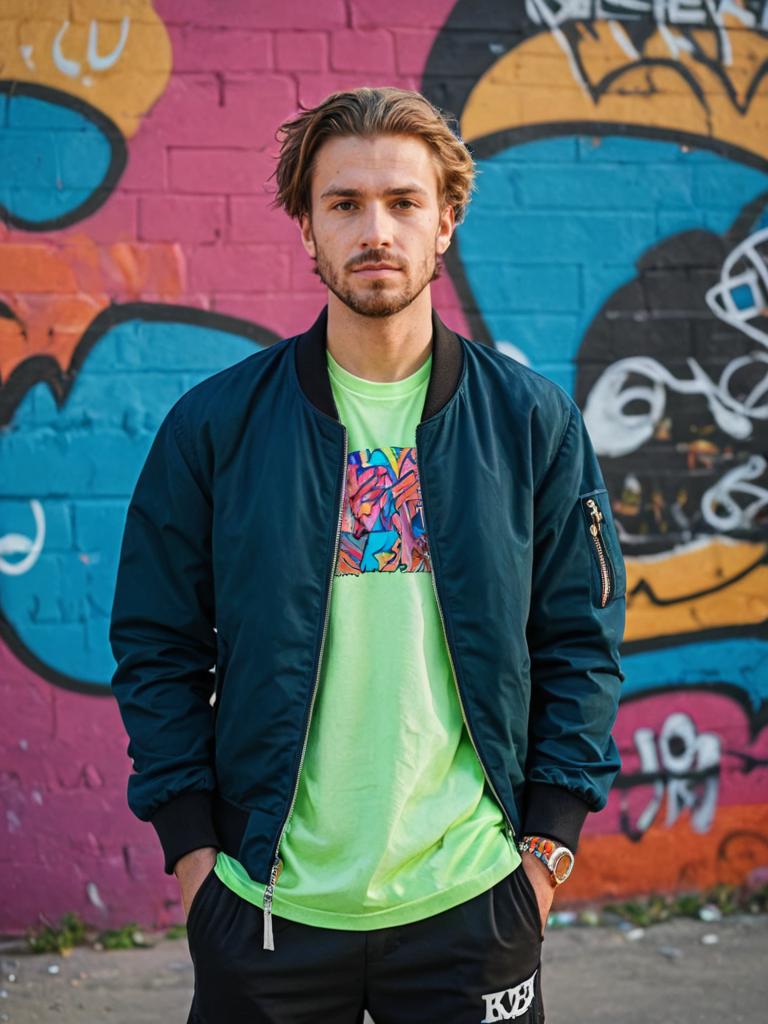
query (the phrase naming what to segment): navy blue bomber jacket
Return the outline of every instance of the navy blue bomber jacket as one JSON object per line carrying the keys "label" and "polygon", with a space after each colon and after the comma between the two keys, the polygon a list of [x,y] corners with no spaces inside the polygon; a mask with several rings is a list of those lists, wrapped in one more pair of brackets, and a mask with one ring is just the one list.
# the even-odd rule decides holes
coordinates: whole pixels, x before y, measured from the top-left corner
{"label": "navy blue bomber jacket", "polygon": [[[268,885],[295,797],[320,670],[344,496],[347,437],[333,401],[325,354],[327,317],[325,306],[310,330],[267,347],[194,386],[175,403],[161,423],[136,484],[125,521],[110,627],[110,641],[117,664],[111,683],[129,738],[128,804],[135,815],[153,824],[163,847],[166,873],[190,850],[211,845],[235,856],[254,880]],[[432,373],[415,439],[435,592],[465,723],[493,794],[504,812],[510,836],[544,833],[576,849],[587,812],[602,809],[622,762],[612,734],[623,676],[619,653],[625,622],[625,569],[604,480],[578,406],[563,388],[512,358],[449,330],[433,310]]]}

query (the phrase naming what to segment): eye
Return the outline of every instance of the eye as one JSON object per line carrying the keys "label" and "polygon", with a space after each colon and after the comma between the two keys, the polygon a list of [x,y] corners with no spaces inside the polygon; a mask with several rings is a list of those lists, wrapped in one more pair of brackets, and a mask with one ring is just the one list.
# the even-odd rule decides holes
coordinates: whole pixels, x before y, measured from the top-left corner
{"label": "eye", "polygon": [[408,207],[414,207],[415,205],[412,200],[407,199],[403,199],[399,201],[396,205],[401,205],[399,204],[404,203],[408,204]]}
{"label": "eye", "polygon": [[340,201],[340,202],[334,205],[333,209],[338,209],[343,206],[350,206],[355,205],[350,201]]}

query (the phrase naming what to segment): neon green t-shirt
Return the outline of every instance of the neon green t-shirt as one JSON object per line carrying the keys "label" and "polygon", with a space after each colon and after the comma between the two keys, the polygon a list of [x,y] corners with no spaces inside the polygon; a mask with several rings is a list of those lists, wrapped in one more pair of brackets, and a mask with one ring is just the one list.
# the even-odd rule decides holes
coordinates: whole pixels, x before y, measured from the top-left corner
{"label": "neon green t-shirt", "polygon": [[[505,829],[503,814],[486,784],[483,771],[465,727],[434,592],[421,508],[415,433],[422,411],[431,368],[431,356],[411,375],[396,382],[375,382],[350,374],[327,353],[330,380],[339,415],[348,432],[347,491],[322,664],[295,804],[279,850],[283,866],[273,893],[272,913],[308,925],[359,930],[403,924],[449,909],[490,888],[518,866],[521,856]],[[261,907],[265,886],[252,880],[238,861],[220,851],[215,869],[220,880],[243,898]]]}

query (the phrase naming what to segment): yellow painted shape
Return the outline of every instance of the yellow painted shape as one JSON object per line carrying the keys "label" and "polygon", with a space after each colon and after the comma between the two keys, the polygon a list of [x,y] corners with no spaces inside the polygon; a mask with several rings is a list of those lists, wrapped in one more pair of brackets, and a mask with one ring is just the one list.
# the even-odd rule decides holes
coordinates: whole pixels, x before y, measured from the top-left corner
{"label": "yellow painted shape", "polygon": [[0,20],[0,64],[3,78],[47,86],[78,97],[104,113],[116,123],[127,139],[135,134],[144,115],[164,92],[172,70],[172,49],[166,28],[149,0],[48,0],[39,3],[26,0],[3,0],[3,11]]}
{"label": "yellow painted shape", "polygon": [[[723,18],[732,52],[731,63],[712,69],[681,49],[676,59],[677,68],[639,64],[639,58],[672,60],[669,48],[658,31],[648,39],[638,60],[628,56],[614,36],[607,21],[595,21],[581,31],[578,52],[583,61],[586,77],[592,88],[599,87],[608,74],[620,72],[596,101],[576,78],[567,55],[552,33],[545,31],[507,53],[481,77],[469,95],[460,119],[462,135],[468,142],[506,130],[535,125],[588,121],[688,133],[718,139],[768,159],[768,79],[762,79],[744,112],[747,92],[768,56],[767,36],[744,28],[731,14]],[[714,31],[700,28],[694,37],[704,51],[712,52],[716,39]],[[704,94],[705,106],[694,92],[684,75],[689,74]],[[728,95],[728,86],[736,92],[736,105]]]}
{"label": "yellow painted shape", "polygon": [[646,559],[625,559],[627,575],[627,612],[626,641],[709,630],[728,626],[757,624],[768,620],[768,544],[730,541],[716,536],[710,542],[687,551],[675,552]]}

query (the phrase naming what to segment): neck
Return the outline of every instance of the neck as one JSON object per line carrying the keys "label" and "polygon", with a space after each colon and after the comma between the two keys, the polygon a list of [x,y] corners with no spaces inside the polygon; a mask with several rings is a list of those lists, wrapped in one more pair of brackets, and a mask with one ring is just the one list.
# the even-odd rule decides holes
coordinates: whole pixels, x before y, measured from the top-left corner
{"label": "neck", "polygon": [[430,289],[428,285],[411,304],[397,314],[387,317],[367,317],[354,312],[332,293],[328,292],[327,345],[332,357],[348,372],[365,379],[378,382],[391,382],[400,380],[416,372],[429,356],[432,346],[432,310]]}

